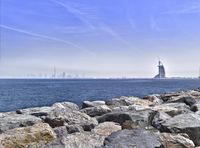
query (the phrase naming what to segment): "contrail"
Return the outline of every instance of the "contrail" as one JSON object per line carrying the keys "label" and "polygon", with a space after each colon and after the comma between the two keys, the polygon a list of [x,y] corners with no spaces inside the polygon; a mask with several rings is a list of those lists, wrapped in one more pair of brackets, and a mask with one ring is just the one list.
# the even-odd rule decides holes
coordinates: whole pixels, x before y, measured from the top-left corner
{"label": "contrail", "polygon": [[102,30],[111,35],[116,39],[120,41],[122,43],[130,47],[132,47],[132,46],[129,42],[125,40],[120,36],[112,29],[109,27],[105,25],[102,25],[101,28]]}
{"label": "contrail", "polygon": [[66,8],[67,11],[71,13],[76,17],[78,18],[91,29],[93,29],[97,28],[86,19],[87,15],[79,10],[72,7],[56,0],[50,0],[50,1],[59,5],[62,7]]}
{"label": "contrail", "polygon": [[92,52],[88,50],[84,49],[80,46],[71,42],[61,39],[53,37],[52,37],[45,35],[40,34],[31,32],[24,30],[16,28],[10,27],[5,25],[1,25],[0,23],[0,27],[6,29],[21,33],[26,34],[28,35],[37,37],[50,40],[64,43],[71,46],[81,50],[82,51],[83,51],[89,54],[94,56],[95,54]]}

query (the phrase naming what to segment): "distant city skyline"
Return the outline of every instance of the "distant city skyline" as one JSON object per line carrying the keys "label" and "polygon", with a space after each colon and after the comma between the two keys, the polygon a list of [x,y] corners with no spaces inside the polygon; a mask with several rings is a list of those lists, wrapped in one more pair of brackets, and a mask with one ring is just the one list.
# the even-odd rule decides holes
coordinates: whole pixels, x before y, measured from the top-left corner
{"label": "distant city skyline", "polygon": [[29,75],[52,75],[54,72],[54,67],[56,67],[56,73],[60,75],[68,75],[101,78],[105,77],[152,78],[157,74],[157,63],[160,57],[165,66],[166,72],[166,77],[198,77],[200,65],[200,0],[162,0],[149,1],[147,0],[138,1],[126,0],[84,0],[86,1],[78,0],[31,0],[1,0],[0,3],[0,37],[1,41],[0,50],[0,77],[25,77]]}

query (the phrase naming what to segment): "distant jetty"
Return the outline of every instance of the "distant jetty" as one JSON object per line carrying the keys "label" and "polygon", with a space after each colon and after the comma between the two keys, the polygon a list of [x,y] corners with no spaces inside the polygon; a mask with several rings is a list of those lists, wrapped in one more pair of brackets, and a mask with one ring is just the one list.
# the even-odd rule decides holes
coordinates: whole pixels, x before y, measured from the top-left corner
{"label": "distant jetty", "polygon": [[104,101],[84,101],[81,108],[76,104],[69,102],[56,103],[50,106],[21,109],[16,111],[0,113],[0,148],[9,148],[18,147],[23,148],[27,147],[32,148],[58,148],[62,147],[71,148],[129,148],[133,147],[142,148],[153,148],[157,147],[161,148],[192,148],[200,146],[200,89],[192,90],[163,94],[156,94],[147,96],[143,98],[133,97],[122,97]]}

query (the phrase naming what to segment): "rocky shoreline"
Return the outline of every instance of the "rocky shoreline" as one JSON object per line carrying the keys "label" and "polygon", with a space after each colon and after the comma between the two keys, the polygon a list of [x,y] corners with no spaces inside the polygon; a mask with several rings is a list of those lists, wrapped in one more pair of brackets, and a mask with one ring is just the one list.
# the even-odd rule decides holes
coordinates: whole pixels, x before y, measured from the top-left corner
{"label": "rocky shoreline", "polygon": [[0,147],[3,148],[156,148],[194,148],[200,146],[200,89],[192,90],[171,93],[150,95],[143,98],[131,97],[122,97],[104,101],[84,101],[80,109],[76,104],[69,102],[56,103],[51,106],[22,109],[11,112],[0,113]]}

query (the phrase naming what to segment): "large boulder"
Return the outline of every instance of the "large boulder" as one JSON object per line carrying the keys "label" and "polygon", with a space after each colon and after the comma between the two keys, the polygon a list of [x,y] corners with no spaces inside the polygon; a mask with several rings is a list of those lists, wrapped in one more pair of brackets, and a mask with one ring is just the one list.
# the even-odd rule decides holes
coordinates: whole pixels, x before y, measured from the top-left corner
{"label": "large boulder", "polygon": [[43,146],[44,144],[49,142],[55,139],[56,137],[55,133],[49,125],[45,123],[40,123],[29,127],[18,128],[6,131],[5,133],[1,134],[0,135],[0,147],[3,148],[18,148],[33,147],[38,148]]}
{"label": "large boulder", "polygon": [[163,103],[165,104],[158,105],[152,108],[153,110],[161,112],[164,112],[168,114],[173,117],[174,116],[181,114],[190,113],[191,111],[189,106],[184,103]]}
{"label": "large boulder", "polygon": [[121,130],[122,128],[120,125],[113,122],[103,122],[105,123],[101,123],[92,130],[92,132],[93,132],[98,135],[103,136],[108,136],[114,132]]}
{"label": "large boulder", "polygon": [[151,121],[156,113],[155,111],[148,109],[146,110],[142,110],[135,112],[137,111],[129,112],[113,112],[103,115],[99,117],[97,117],[98,122],[100,123],[108,121],[119,123],[123,128],[128,128],[128,129],[136,127],[140,127],[147,128],[151,125]]}
{"label": "large boulder", "polygon": [[162,145],[163,144],[165,148],[194,148],[195,146],[192,140],[190,140],[187,134],[176,134],[166,133],[162,133],[161,132],[160,137],[162,141]]}
{"label": "large boulder", "polygon": [[57,127],[67,125],[72,125],[81,126],[85,131],[89,131],[95,127],[98,123],[95,118],[92,118],[86,114],[75,110],[70,110],[63,108],[54,108],[45,119],[45,122],[50,123],[48,124],[52,127]]}
{"label": "large boulder", "polygon": [[194,143],[196,146],[200,146],[200,116],[196,114],[190,113],[188,114],[184,114],[178,115],[172,118],[170,118],[162,123],[159,125],[161,125],[159,130],[162,132],[177,133],[186,133]]}
{"label": "large boulder", "polygon": [[81,112],[85,113],[90,116],[92,117],[96,116],[100,116],[104,114],[108,113],[112,111],[107,105],[102,105],[100,106],[90,107],[82,109]]}
{"label": "large boulder", "polygon": [[105,105],[105,101],[83,101],[82,108],[93,107],[104,105]]}
{"label": "large boulder", "polygon": [[90,132],[84,132],[80,133],[76,133],[70,134],[67,136],[62,137],[57,139],[52,142],[48,143],[44,148],[99,148],[103,145],[104,137],[94,134]]}
{"label": "large boulder", "polygon": [[37,123],[41,123],[43,121],[39,118],[31,115],[24,115],[16,114],[0,113],[0,133],[1,133],[7,130],[15,128],[29,126],[33,125]]}
{"label": "large boulder", "polygon": [[159,136],[153,132],[152,131],[148,131],[143,129],[135,129],[133,130],[123,130],[113,133],[105,139],[104,144],[104,148],[156,148],[161,148],[162,146],[161,140]]}
{"label": "large boulder", "polygon": [[70,102],[61,102],[53,104],[51,107],[44,106],[46,107],[36,107],[32,108],[20,109],[15,112],[18,114],[31,115],[44,118],[44,117],[49,115],[51,111],[55,109],[60,108],[68,110],[77,110],[78,112],[79,108],[78,105],[75,104]]}

